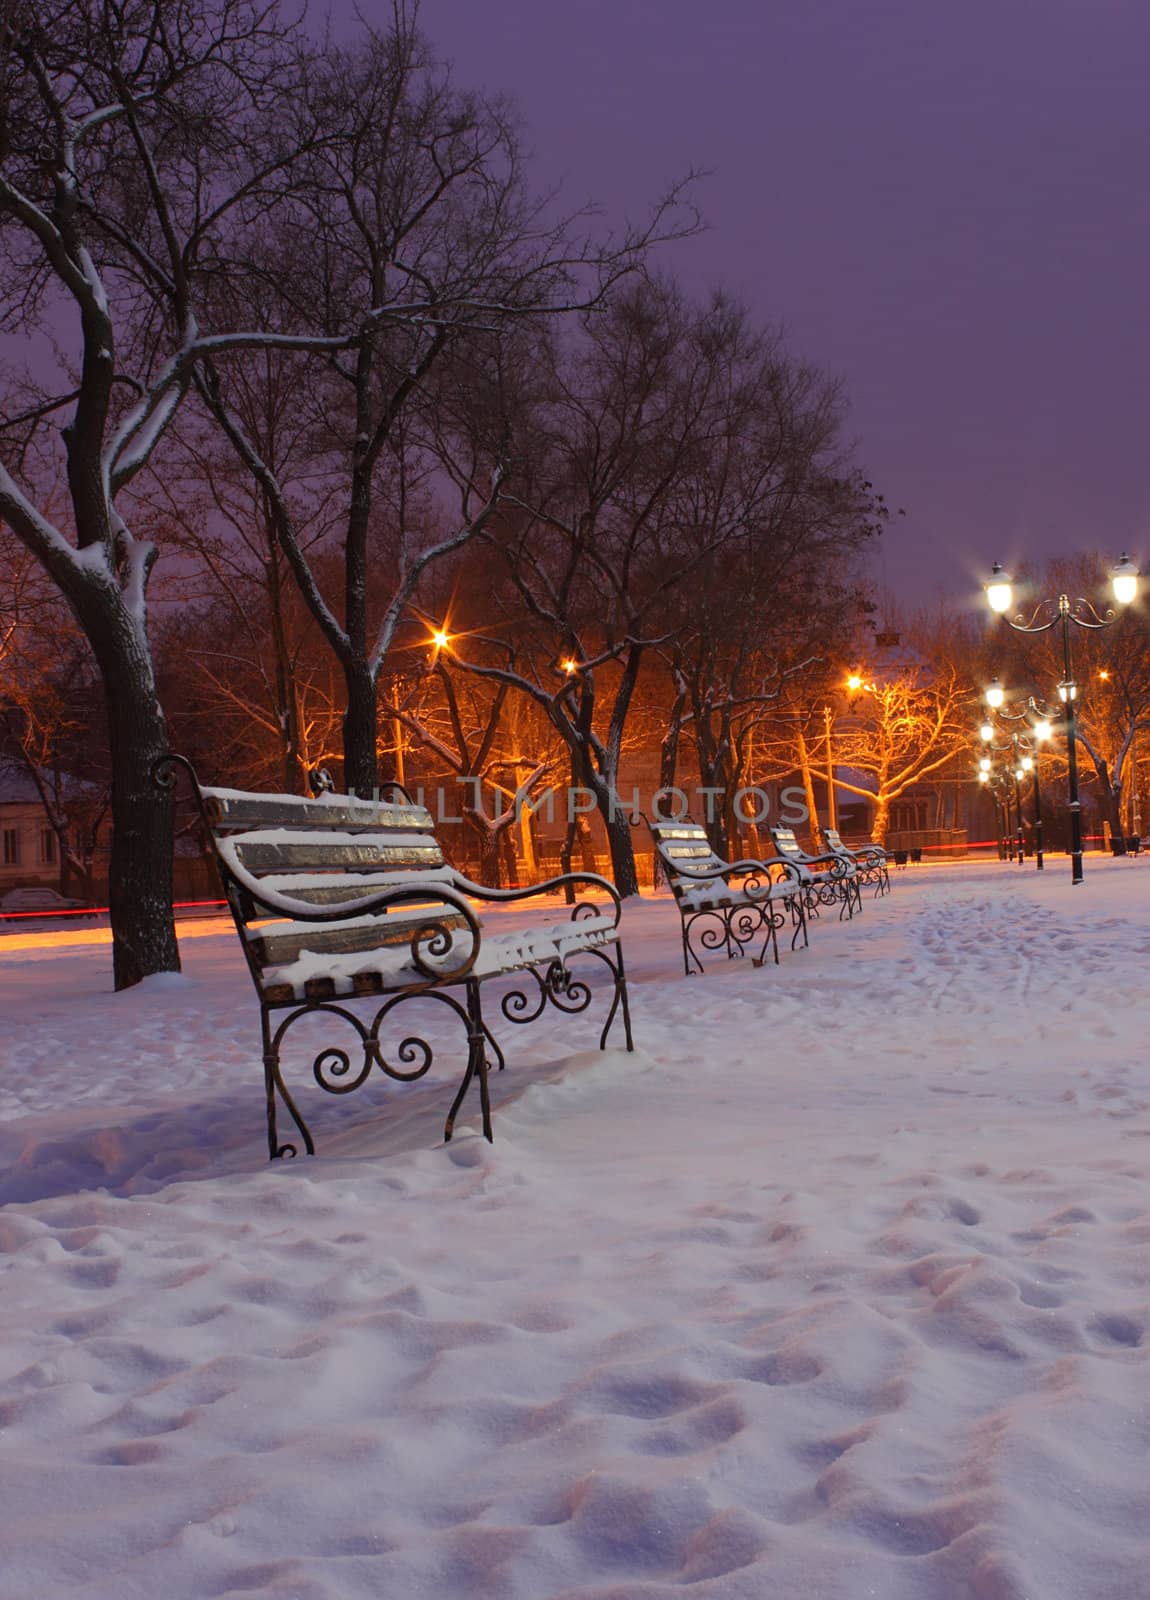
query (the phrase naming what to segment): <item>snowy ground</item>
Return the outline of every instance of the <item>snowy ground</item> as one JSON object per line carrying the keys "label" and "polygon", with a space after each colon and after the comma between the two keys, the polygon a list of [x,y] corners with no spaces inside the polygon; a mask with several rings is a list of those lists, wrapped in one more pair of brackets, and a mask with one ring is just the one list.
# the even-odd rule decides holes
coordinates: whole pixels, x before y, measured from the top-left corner
{"label": "snowy ground", "polygon": [[1150,1593],[1150,1064],[1150,864],[1093,861],[1079,890],[1059,857],[1044,876],[1001,864],[908,872],[852,926],[824,920],[778,970],[731,965],[687,981],[678,974],[677,917],[666,901],[638,905],[625,920],[639,1054],[597,1054],[590,1019],[500,1029],[510,1064],[496,1084],[496,1142],[438,1140],[454,1077],[312,1099],[321,1157],[268,1167],[263,1157],[256,1012],[233,934],[202,926],[184,941],[187,977],[114,998],[107,946],[0,947],[0,1294],[0,1595],[7,1600],[191,1600],[258,1595],[283,1600],[682,1600],[1144,1600]]}

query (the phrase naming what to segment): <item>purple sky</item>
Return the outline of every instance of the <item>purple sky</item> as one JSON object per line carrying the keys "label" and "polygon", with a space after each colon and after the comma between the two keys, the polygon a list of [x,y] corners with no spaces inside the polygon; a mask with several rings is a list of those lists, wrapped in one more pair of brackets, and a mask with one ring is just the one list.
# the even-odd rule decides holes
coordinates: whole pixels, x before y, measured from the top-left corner
{"label": "purple sky", "polygon": [[675,249],[674,266],[696,288],[717,279],[788,329],[794,349],[844,377],[861,460],[893,505],[906,507],[875,573],[897,596],[916,602],[946,593],[973,601],[988,563],[1094,547],[1150,558],[1147,383],[1150,379],[1150,5],[1144,0],[871,0],[577,0],[424,0],[423,25],[464,82],[513,92],[530,128],[540,179],[564,177],[571,200],[592,196],[614,214],[638,210],[667,180],[693,164],[715,171],[700,192],[711,232]]}

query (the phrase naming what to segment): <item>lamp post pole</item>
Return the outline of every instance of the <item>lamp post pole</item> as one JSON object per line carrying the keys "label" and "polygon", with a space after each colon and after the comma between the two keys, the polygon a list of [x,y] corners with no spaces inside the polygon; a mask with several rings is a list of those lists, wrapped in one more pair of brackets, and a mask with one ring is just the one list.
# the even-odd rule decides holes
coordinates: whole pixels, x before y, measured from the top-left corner
{"label": "lamp post pole", "polygon": [[836,802],[832,742],[832,731],[833,717],[831,707],[825,704],[824,710],[826,770],[827,798],[826,807],[829,828],[837,830]]}
{"label": "lamp post pole", "polygon": [[1059,693],[1066,706],[1066,728],[1071,846],[1072,885],[1080,884],[1084,878],[1082,818],[1080,798],[1077,752],[1076,711],[1077,686],[1073,678],[1070,635],[1070,605],[1068,596],[1064,592],[1058,598],[1058,611],[1062,636],[1063,666],[1063,681],[1059,686]]}
{"label": "lamp post pole", "polygon": [[1035,836],[1036,870],[1044,871],[1043,828],[1043,823],[1041,801],[1041,795],[1038,760],[1035,759],[1033,770],[1034,804],[1035,814]]}
{"label": "lamp post pole", "polygon": [[999,860],[1012,860],[1013,856],[1009,844],[1010,827],[1000,785],[996,785],[994,793],[996,812],[996,825],[999,836]]}

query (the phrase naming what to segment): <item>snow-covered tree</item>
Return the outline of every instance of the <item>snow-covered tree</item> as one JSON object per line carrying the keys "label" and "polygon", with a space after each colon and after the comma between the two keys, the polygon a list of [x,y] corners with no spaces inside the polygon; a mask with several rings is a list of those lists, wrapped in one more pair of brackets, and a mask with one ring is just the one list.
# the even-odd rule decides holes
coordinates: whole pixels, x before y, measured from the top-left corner
{"label": "snow-covered tree", "polygon": [[850,715],[840,720],[835,737],[836,789],[864,798],[873,805],[871,836],[875,843],[885,842],[891,804],[913,787],[949,766],[957,758],[971,754],[972,722],[977,714],[977,695],[966,671],[952,659],[944,642],[922,638],[923,649],[907,651],[906,659],[875,674],[862,673],[863,683],[855,695]]}
{"label": "snow-covered tree", "polygon": [[[298,150],[284,144],[275,111],[295,74],[294,53],[274,11],[237,0],[10,0],[0,12],[0,327],[21,333],[39,362],[12,376],[0,437],[0,516],[53,579],[85,633],[102,677],[113,766],[111,900],[116,987],[179,965],[171,912],[171,802],[152,784],[152,764],[168,750],[148,633],[148,591],[158,547],[134,525],[132,489],[174,421],[200,362],[263,344],[310,342],[295,329],[212,327],[204,322],[205,283],[226,269],[230,240],[247,215],[272,203]],[[353,346],[359,326],[337,341]]]}

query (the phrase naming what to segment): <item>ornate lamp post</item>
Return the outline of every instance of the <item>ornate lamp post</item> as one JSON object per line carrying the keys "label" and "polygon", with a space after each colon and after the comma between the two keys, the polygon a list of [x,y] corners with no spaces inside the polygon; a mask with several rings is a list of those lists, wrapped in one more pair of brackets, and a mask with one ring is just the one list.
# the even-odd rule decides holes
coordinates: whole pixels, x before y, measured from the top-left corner
{"label": "ornate lamp post", "polygon": [[[1116,620],[1117,612],[1111,607],[1101,614],[1091,602],[1081,597],[1072,600],[1067,593],[1060,593],[1056,600],[1041,600],[1029,617],[1020,612],[1013,617],[1006,616],[1014,604],[1012,580],[997,561],[985,589],[987,601],[993,613],[1003,617],[1014,631],[1031,634],[1046,632],[1058,627],[1061,633],[1062,678],[1058,685],[1058,694],[1065,708],[1068,766],[1072,884],[1083,882],[1083,852],[1081,807],[1078,784],[1076,710],[1078,687],[1073,675],[1070,624],[1094,630],[1104,628]],[[1114,602],[1121,607],[1131,603],[1138,594],[1138,571],[1125,552],[1110,574]]]}
{"label": "ornate lamp post", "polygon": [[994,808],[998,853],[1000,859],[1014,859],[1013,830],[1010,815],[1009,784],[1003,772],[994,770],[989,755],[980,757],[978,779],[989,790]]}
{"label": "ornate lamp post", "polygon": [[[1045,708],[1029,696],[1022,711],[1012,712],[1005,709],[1006,693],[996,678],[983,693],[990,710],[980,729],[980,738],[985,749],[1003,752],[1009,750],[1012,756],[1020,831],[1022,818],[1020,786],[1028,775],[1032,778],[1034,806],[1034,833],[1036,870],[1044,870],[1043,820],[1038,756],[1042,745],[1052,736],[1052,726]],[[1026,730],[1010,730],[1010,744],[993,744],[995,728],[992,718],[996,716],[1007,722],[1027,722]],[[984,756],[985,770],[990,768],[989,756]]]}

